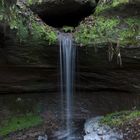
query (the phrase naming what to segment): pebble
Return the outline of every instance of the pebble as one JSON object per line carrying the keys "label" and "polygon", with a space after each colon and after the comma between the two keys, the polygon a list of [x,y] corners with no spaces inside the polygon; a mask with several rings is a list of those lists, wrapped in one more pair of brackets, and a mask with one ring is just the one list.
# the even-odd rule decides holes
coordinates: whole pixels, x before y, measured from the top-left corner
{"label": "pebble", "polygon": [[46,135],[42,136],[38,136],[38,140],[48,140],[48,136]]}

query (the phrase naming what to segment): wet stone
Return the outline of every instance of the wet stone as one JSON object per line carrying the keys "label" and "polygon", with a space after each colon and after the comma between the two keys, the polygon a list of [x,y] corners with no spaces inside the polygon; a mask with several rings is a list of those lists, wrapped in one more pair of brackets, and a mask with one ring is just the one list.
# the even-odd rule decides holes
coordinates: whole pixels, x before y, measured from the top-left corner
{"label": "wet stone", "polygon": [[86,135],[84,136],[84,140],[123,140],[122,134],[120,134],[116,131],[112,129],[108,126],[105,126],[100,124],[100,119],[103,117],[97,117],[87,120],[87,122],[85,124],[85,131]]}
{"label": "wet stone", "polygon": [[46,135],[42,136],[38,136],[38,140],[48,140],[48,136]]}

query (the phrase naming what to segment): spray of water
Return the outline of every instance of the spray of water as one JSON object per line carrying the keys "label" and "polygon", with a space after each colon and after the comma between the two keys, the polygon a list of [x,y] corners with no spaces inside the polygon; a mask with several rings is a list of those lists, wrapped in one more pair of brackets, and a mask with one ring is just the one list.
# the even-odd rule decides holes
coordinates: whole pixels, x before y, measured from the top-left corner
{"label": "spray of water", "polygon": [[[59,34],[60,48],[60,73],[61,95],[61,115],[63,120],[66,120],[66,128],[68,133],[71,133],[72,129],[72,124],[73,108],[72,110],[73,103],[73,99],[74,83],[74,79],[75,63],[76,51],[76,47],[74,47],[73,43],[73,39],[71,34],[67,34],[61,33]],[[66,114],[66,118],[64,118],[64,114]],[[66,101],[66,103],[65,105],[64,101]],[[66,108],[66,112],[65,113],[65,108]],[[68,140],[70,138],[66,139]],[[65,106],[66,104],[66,107]]]}

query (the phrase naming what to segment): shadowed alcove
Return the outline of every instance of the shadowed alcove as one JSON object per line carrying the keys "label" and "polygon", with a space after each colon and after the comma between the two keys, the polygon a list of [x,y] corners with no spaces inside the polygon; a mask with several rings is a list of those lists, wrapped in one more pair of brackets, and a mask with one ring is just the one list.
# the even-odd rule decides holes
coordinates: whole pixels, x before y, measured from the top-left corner
{"label": "shadowed alcove", "polygon": [[64,26],[70,26],[77,27],[80,22],[81,21],[86,17],[93,13],[97,4],[97,2],[98,0],[93,2],[89,1],[91,0],[82,2],[78,0],[66,0],[68,1],[57,2],[53,2],[47,1],[49,2],[44,2],[44,3],[37,6],[33,6],[32,9],[35,13],[37,13],[40,18],[46,23],[51,26],[58,28],[60,28]]}

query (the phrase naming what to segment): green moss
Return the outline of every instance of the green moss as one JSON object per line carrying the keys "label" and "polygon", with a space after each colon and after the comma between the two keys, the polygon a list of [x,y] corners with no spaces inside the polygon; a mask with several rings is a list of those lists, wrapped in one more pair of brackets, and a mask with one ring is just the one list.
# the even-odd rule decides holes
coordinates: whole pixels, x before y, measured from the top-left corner
{"label": "green moss", "polygon": [[107,125],[108,125],[112,127],[117,127],[124,124],[124,123],[129,121],[138,117],[140,117],[140,111],[136,110],[137,111],[125,111],[113,113],[106,116],[101,119],[101,123]]}
{"label": "green moss", "polygon": [[134,18],[128,18],[124,20],[124,24],[126,25],[126,28],[120,28],[120,31],[118,28],[119,39],[121,42],[121,43],[125,45],[126,44],[134,45],[138,46],[140,42],[140,41],[136,39],[138,35],[139,37],[140,35],[140,25],[139,27],[140,23],[140,19]]}
{"label": "green moss", "polygon": [[[128,2],[128,0],[114,0],[110,3],[99,3],[96,9],[96,12],[88,18],[90,20],[88,21],[87,19],[78,26],[75,33],[76,42],[84,45],[95,44],[107,44],[111,42],[114,43],[120,42],[120,46],[130,46],[128,45],[139,46],[140,44],[140,40],[138,39],[140,35],[140,18],[137,17],[139,16],[134,16],[130,17],[129,15],[124,18],[124,16],[122,19],[121,15],[123,11],[122,10],[120,7],[123,7],[123,9],[125,13],[125,8],[127,8],[127,6],[124,6],[124,7],[121,5],[126,5]],[[112,12],[107,10],[109,9],[113,9],[111,10],[114,11],[114,7],[118,8],[117,9],[115,12],[114,16]],[[126,14],[130,14],[128,13],[126,12]]]}
{"label": "green moss", "polygon": [[30,5],[37,4],[35,3],[39,4],[43,2],[43,0],[26,0],[26,4]]}
{"label": "green moss", "polygon": [[33,21],[32,24],[32,36],[34,40],[38,40],[38,41],[42,40],[46,41],[50,44],[54,44],[55,43],[57,39],[57,35],[55,31],[52,30],[54,29],[52,29],[47,25],[42,23],[38,23]]}
{"label": "green moss", "polygon": [[9,134],[9,133],[24,129],[26,129],[34,126],[39,125],[43,122],[42,118],[38,115],[32,114],[27,114],[23,116],[21,116],[13,117],[6,121],[5,121],[1,124],[0,131],[0,136],[3,136]]}
{"label": "green moss", "polygon": [[97,17],[96,19],[95,17],[94,25],[92,26],[86,25],[84,24],[80,26],[80,30],[77,32],[76,37],[76,41],[84,44],[84,45],[88,44],[97,43],[104,43],[109,41],[107,40],[112,40],[110,41],[116,40],[117,36],[117,32],[115,30],[116,26],[121,22],[117,19],[115,18],[110,19],[103,17]]}
{"label": "green moss", "polygon": [[62,31],[66,32],[65,33],[69,32],[73,32],[74,31],[74,27],[66,26],[65,25],[62,29]]}
{"label": "green moss", "polygon": [[128,4],[129,2],[129,0],[112,0],[111,2],[107,3],[99,2],[99,3],[96,9],[95,14],[97,15],[102,13],[103,12],[112,8],[114,8],[120,5],[124,4]]}
{"label": "green moss", "polygon": [[27,0],[26,3],[30,5],[34,4],[39,1],[36,0]]}
{"label": "green moss", "polygon": [[4,23],[9,25],[11,29],[12,30],[16,30],[17,40],[21,43],[27,43],[31,42],[35,44],[37,43],[44,42],[45,40],[46,44],[54,44],[57,40],[57,34],[55,30],[51,27],[47,25],[40,19],[35,15],[33,13],[30,9],[26,7],[27,6],[21,3],[16,4],[20,7],[17,8],[15,5],[9,8],[5,7],[1,4],[0,15],[0,21]]}

